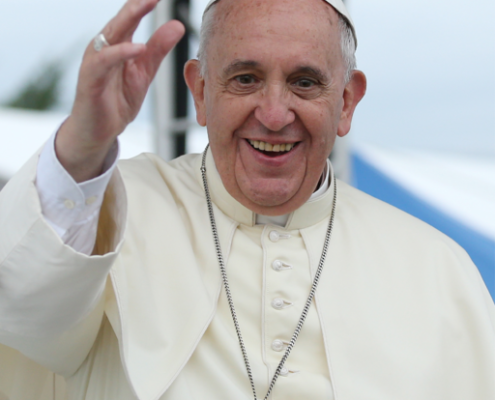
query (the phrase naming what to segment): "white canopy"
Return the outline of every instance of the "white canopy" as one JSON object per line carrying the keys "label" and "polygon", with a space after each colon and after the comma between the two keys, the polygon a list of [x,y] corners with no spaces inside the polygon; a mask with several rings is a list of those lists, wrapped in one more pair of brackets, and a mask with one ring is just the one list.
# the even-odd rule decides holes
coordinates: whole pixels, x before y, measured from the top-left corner
{"label": "white canopy", "polygon": [[362,143],[354,143],[353,150],[360,156],[413,194],[474,230],[479,232],[495,240],[495,160],[487,157],[478,157],[473,155],[445,153],[425,150],[410,150],[403,148],[392,148],[380,147]]}
{"label": "white canopy", "polygon": [[[8,180],[27,160],[31,155],[35,153],[60,126],[67,116],[62,114],[50,112],[41,112],[0,108],[0,180]],[[121,158],[129,158],[144,152],[153,152],[153,127],[145,124],[132,123],[121,137]]]}

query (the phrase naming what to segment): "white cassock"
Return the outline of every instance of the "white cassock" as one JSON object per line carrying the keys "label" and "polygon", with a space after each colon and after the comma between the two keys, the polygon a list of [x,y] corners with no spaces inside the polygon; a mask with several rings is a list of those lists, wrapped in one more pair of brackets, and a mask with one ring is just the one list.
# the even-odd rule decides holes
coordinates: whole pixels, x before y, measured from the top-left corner
{"label": "white cassock", "polygon": [[[141,400],[194,400],[251,399],[251,392],[220,279],[200,173],[201,156],[192,155],[167,163],[150,154],[120,163],[109,184],[101,210],[94,256],[86,256],[65,245],[43,218],[35,185],[37,158],[33,158],[0,194],[0,342],[20,351],[47,368],[66,377],[70,399]],[[457,244],[426,224],[343,183],[338,180],[335,224],[321,281],[302,333],[274,390],[271,399],[354,400],[495,400],[495,307],[474,264]],[[259,395],[262,399],[303,307],[320,257],[331,210],[334,184],[321,196],[292,213],[285,226],[256,224],[256,215],[228,195],[209,155],[206,166],[217,226],[234,299]],[[11,380],[0,387],[13,400],[21,400],[18,383],[23,371],[15,371]],[[14,359],[14,353],[3,346],[3,353]]]}

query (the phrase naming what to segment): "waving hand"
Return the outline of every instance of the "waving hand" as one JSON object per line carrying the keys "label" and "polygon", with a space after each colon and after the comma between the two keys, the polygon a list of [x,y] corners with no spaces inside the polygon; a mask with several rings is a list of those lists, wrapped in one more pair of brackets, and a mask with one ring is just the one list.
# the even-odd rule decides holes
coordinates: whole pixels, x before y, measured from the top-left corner
{"label": "waving hand", "polygon": [[132,43],[132,37],[142,18],[154,8],[159,0],[129,0],[122,9],[101,31],[109,44],[97,52],[92,42],[86,49],[80,70],[75,101],[70,116],[59,130],[55,144],[57,156],[62,164],[77,182],[88,180],[98,175],[101,171],[105,157],[116,138],[137,115],[143,102],[148,89],[163,59],[184,34],[184,26],[179,21],[170,21],[159,28],[145,44]]}

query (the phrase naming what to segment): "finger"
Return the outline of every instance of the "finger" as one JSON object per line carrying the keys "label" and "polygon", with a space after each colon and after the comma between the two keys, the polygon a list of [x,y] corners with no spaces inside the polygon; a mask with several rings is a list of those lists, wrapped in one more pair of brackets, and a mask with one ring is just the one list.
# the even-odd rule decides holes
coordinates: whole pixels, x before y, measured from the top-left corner
{"label": "finger", "polygon": [[153,35],[146,44],[146,51],[140,58],[136,60],[136,64],[140,67],[145,69],[149,77],[152,79],[155,75],[163,59],[174,46],[178,43],[185,33],[185,28],[183,24],[176,20],[172,20],[161,26]]}
{"label": "finger", "polygon": [[130,41],[142,18],[154,9],[159,0],[128,0],[116,16],[103,28],[102,32],[105,36],[108,42],[112,45],[126,41]]}
{"label": "finger", "polygon": [[138,43],[125,42],[113,46],[105,47],[93,57],[91,59],[85,69],[90,74],[93,82],[103,79],[106,79],[110,70],[124,62],[131,59],[136,58],[145,53],[146,49],[146,45]]}

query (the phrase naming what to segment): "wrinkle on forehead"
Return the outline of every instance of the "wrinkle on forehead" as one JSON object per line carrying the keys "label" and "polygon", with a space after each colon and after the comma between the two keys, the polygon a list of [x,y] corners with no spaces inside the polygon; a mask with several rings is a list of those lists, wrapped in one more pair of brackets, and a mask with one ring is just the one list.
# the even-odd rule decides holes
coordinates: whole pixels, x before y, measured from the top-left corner
{"label": "wrinkle on forehead", "polygon": [[215,22],[215,28],[210,31],[209,48],[204,61],[209,65],[208,69],[215,77],[227,66],[223,63],[230,63],[235,59],[251,60],[261,62],[268,60],[276,62],[279,67],[290,68],[289,64],[278,63],[278,59],[290,59],[295,63],[316,67],[321,69],[332,68],[331,80],[344,73],[341,45],[341,37],[338,12],[324,0],[222,0],[217,3],[210,16]]}

